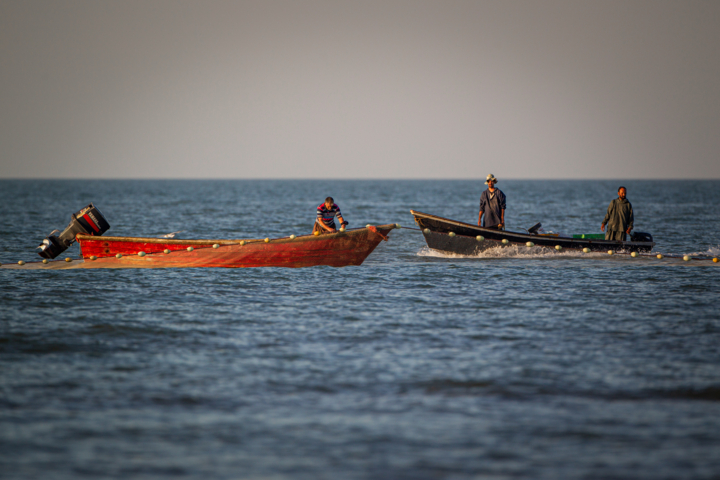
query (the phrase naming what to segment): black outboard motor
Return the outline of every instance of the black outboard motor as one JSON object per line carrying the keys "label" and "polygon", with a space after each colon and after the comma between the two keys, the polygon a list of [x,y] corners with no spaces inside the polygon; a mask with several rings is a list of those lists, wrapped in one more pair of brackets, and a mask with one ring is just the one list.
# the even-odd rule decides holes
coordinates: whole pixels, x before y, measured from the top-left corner
{"label": "black outboard motor", "polygon": [[633,242],[653,242],[653,238],[651,234],[642,232],[632,232],[630,237],[630,241]]}
{"label": "black outboard motor", "polygon": [[40,256],[48,259],[54,259],[71,245],[75,240],[77,234],[82,233],[96,236],[100,236],[111,227],[99,210],[92,203],[84,208],[72,215],[71,222],[59,236],[52,235],[58,230],[53,231],[43,242],[38,248],[42,249],[38,253]]}

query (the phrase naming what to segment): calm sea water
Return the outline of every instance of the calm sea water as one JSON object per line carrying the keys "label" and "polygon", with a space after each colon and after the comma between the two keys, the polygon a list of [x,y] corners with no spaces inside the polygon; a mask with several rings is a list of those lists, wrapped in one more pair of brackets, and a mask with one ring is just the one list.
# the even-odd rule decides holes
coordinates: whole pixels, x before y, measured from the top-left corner
{"label": "calm sea water", "polygon": [[[236,269],[0,271],[0,478],[117,478],[398,479],[719,478],[720,469],[720,263],[517,249],[470,258],[451,258],[427,250],[419,231],[395,229],[361,267],[293,269]],[[113,226],[108,234],[154,236],[183,229],[182,238],[265,238],[310,232],[316,205],[332,194],[353,227],[375,222],[413,226],[410,208],[469,222],[476,222],[480,181],[14,181],[0,181],[0,263],[35,260],[34,248],[53,228],[64,229],[72,212],[93,201]],[[653,233],[660,253],[720,254],[720,181],[679,182],[623,181],[635,210],[637,230]],[[618,181],[500,181],[508,199],[507,228],[518,231],[541,220],[546,230],[596,234],[610,200],[616,196]]]}

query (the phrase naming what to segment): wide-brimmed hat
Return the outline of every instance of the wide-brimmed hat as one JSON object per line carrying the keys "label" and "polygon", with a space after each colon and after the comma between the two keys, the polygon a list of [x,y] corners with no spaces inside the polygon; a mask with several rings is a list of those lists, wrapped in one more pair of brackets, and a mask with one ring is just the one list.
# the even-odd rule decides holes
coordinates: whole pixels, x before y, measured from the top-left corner
{"label": "wide-brimmed hat", "polygon": [[492,181],[493,183],[497,183],[498,181],[498,180],[493,174],[489,174],[486,178],[486,180],[485,184],[488,185]]}

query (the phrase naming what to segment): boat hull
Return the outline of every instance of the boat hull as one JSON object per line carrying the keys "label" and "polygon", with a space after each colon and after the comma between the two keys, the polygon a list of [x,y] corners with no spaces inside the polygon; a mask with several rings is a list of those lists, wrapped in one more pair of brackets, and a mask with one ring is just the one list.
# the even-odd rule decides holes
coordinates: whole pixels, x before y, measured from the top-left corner
{"label": "boat hull", "polygon": [[[333,267],[356,266],[362,263],[395,226],[391,224],[350,230],[333,234],[300,236],[268,240],[175,240],[135,237],[98,237],[80,234],[76,238],[80,245],[83,262],[69,262],[65,268],[175,268],[220,267],[229,268],[274,267],[299,268],[324,265]],[[60,268],[59,262],[52,262],[54,268]]]}
{"label": "boat hull", "polygon": [[[530,241],[536,246],[565,249],[581,251],[587,247],[590,251],[603,252],[650,252],[654,246],[655,242],[628,242],[600,240],[576,239],[552,236],[538,235],[488,229],[477,226],[411,210],[416,222],[421,228],[428,247],[432,249],[455,254],[472,256],[492,248],[516,246],[524,246]],[[477,236],[483,237],[483,241],[478,241]],[[507,243],[502,242],[507,239]]]}

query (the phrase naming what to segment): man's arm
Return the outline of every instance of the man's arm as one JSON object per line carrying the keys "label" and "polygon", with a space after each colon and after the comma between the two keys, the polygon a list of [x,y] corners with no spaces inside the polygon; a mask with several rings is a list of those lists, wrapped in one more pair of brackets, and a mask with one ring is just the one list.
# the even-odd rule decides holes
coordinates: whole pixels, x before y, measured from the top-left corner
{"label": "man's arm", "polygon": [[605,227],[608,222],[612,212],[615,202],[613,199],[610,204],[608,208],[607,212],[602,222],[601,227],[601,231],[605,232]]}
{"label": "man's arm", "polygon": [[505,223],[504,218],[505,213],[505,209],[502,209],[501,212],[501,222],[498,226],[501,228],[504,228]]}
{"label": "man's arm", "polygon": [[484,212],[486,200],[485,195],[486,195],[484,190],[481,195],[480,201],[479,212],[478,222],[478,226],[482,226],[482,219]]}
{"label": "man's arm", "polygon": [[629,235],[634,226],[634,216],[632,207],[630,204],[630,209],[629,224],[626,233]]}
{"label": "man's arm", "polygon": [[317,217],[316,221],[321,227],[323,229],[326,231],[332,232],[335,230],[326,225],[322,219],[322,215],[319,214]]}

